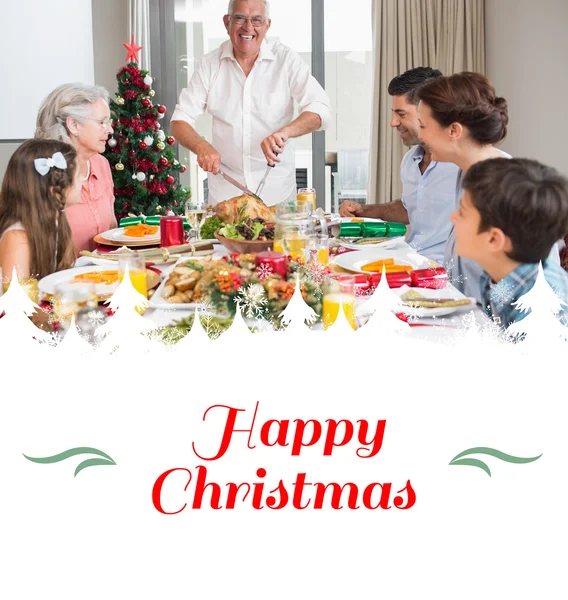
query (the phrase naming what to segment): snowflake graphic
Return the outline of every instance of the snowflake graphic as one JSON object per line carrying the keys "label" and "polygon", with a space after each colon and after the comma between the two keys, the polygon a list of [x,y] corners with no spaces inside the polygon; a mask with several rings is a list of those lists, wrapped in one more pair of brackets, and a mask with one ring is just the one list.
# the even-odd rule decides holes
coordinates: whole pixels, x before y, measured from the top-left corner
{"label": "snowflake graphic", "polygon": [[263,286],[256,283],[252,283],[240,288],[234,299],[235,303],[240,306],[243,316],[250,318],[262,319],[266,317],[268,309],[268,300]]}
{"label": "snowflake graphic", "polygon": [[303,268],[300,274],[300,284],[308,282],[314,285],[313,296],[318,300],[322,300],[323,294],[323,284],[325,280],[329,278],[329,273],[326,267],[316,263],[310,263]]}
{"label": "snowflake graphic", "polygon": [[449,282],[454,285],[459,284],[464,284],[464,279],[463,274],[459,273],[460,274],[455,274],[454,272],[457,268],[455,260],[452,258],[445,264],[444,268],[447,270],[448,278]]}
{"label": "snowflake graphic", "polygon": [[263,263],[258,266],[256,270],[256,274],[260,280],[265,280],[269,278],[272,274],[273,270],[271,266],[265,263]]}
{"label": "snowflake graphic", "polygon": [[94,310],[88,311],[87,318],[90,324],[94,327],[98,327],[106,321],[106,316],[104,312],[100,310]]}
{"label": "snowflake graphic", "polygon": [[511,303],[514,299],[514,288],[511,284],[506,282],[505,280],[502,280],[490,288],[489,294],[493,302],[499,305],[503,306]]}
{"label": "snowflake graphic", "polygon": [[207,301],[203,301],[198,306],[195,312],[195,316],[199,317],[202,325],[209,338],[213,340],[218,338],[224,330],[214,319],[215,313],[212,305]]}

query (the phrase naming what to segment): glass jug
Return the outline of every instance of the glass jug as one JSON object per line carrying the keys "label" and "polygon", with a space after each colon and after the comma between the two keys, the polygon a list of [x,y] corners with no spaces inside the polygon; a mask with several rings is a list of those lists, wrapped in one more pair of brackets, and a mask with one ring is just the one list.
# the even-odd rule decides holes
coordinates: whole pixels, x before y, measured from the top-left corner
{"label": "glass jug", "polygon": [[312,202],[308,200],[296,200],[279,203],[276,207],[276,220],[274,234],[274,251],[283,252],[290,255],[296,259],[304,259],[305,250],[309,237],[318,231],[324,235],[328,235],[328,229],[325,215],[321,209],[314,212]]}

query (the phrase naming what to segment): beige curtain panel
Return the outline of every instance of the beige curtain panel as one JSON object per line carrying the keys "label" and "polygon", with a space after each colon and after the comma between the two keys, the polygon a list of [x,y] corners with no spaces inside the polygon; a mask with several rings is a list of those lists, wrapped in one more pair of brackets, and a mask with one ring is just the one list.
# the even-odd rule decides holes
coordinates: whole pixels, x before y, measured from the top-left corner
{"label": "beige curtain panel", "polygon": [[373,16],[374,87],[368,196],[367,203],[384,203],[399,199],[401,195],[399,168],[402,157],[406,150],[396,133],[390,128],[391,100],[387,90],[390,79],[411,68],[425,66],[439,69],[445,75],[463,71],[485,72],[484,0],[373,0]]}

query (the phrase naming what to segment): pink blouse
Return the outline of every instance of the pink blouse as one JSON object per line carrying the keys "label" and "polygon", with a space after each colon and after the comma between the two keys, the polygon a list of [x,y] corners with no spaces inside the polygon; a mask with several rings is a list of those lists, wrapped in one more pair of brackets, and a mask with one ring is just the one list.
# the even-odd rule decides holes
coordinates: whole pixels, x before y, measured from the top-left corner
{"label": "pink blouse", "polygon": [[97,154],[90,157],[90,177],[82,183],[81,198],[79,203],[69,207],[65,211],[71,228],[72,238],[78,252],[84,250],[93,251],[98,245],[92,240],[96,235],[117,227],[117,223],[114,211],[114,188],[111,170],[107,159]]}

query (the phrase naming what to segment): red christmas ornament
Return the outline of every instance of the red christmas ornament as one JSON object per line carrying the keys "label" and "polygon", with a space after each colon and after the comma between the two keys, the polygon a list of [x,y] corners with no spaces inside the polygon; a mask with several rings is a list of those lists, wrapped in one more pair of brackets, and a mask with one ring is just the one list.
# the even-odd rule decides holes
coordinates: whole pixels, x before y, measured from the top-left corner
{"label": "red christmas ornament", "polygon": [[169,136],[167,139],[167,142],[169,145],[173,145],[175,142],[175,138],[173,136]]}
{"label": "red christmas ornament", "polygon": [[164,114],[166,111],[167,110],[165,106],[164,105],[160,105],[159,107],[158,105],[157,111],[162,114]]}
{"label": "red christmas ornament", "polygon": [[143,141],[141,143],[140,141],[139,147],[144,150],[145,149],[147,148],[147,144]]}
{"label": "red christmas ornament", "polygon": [[176,201],[173,202],[173,203],[176,208],[178,206],[178,202]]}
{"label": "red christmas ornament", "polygon": [[165,157],[161,157],[159,161],[160,165],[165,167],[166,166],[168,165],[168,161]]}
{"label": "red christmas ornament", "polygon": [[181,172],[184,173],[186,172],[187,168],[185,165],[182,165],[181,168]]}
{"label": "red christmas ornament", "polygon": [[132,157],[136,156],[136,152],[134,151],[129,151],[128,155]]}
{"label": "red christmas ornament", "polygon": [[172,184],[173,184],[175,180],[174,179],[170,174],[166,179],[166,182],[171,185]]}
{"label": "red christmas ornament", "polygon": [[[127,137],[124,141],[125,146],[126,145],[129,144],[129,140]],[[122,134],[118,134],[121,136],[122,136]]]}

